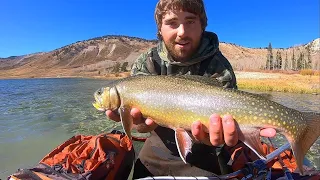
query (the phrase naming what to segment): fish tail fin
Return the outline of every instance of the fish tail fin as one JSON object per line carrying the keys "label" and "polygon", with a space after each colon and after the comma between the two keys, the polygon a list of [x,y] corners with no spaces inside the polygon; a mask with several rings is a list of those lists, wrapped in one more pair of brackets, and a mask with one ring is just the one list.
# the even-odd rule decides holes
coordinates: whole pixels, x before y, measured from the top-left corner
{"label": "fish tail fin", "polygon": [[309,113],[304,113],[304,117],[306,118],[307,122],[307,127],[305,131],[297,141],[293,141],[291,142],[291,146],[293,151],[300,174],[303,174],[303,161],[304,157],[310,148],[320,135],[320,114],[315,113],[311,113],[307,112]]}
{"label": "fish tail fin", "polygon": [[132,139],[131,130],[133,126],[133,121],[132,117],[130,113],[130,109],[129,108],[121,107],[118,110],[119,112],[122,126],[125,133],[130,139]]}

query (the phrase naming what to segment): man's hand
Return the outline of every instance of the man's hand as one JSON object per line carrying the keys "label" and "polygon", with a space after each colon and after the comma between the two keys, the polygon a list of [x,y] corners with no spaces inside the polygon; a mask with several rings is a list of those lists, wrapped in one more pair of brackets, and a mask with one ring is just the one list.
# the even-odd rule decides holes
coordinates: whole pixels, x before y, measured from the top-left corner
{"label": "man's hand", "polygon": [[[149,118],[146,119],[142,118],[142,115],[140,110],[136,108],[132,108],[130,112],[131,116],[132,116],[133,122],[136,126],[134,127],[136,128],[138,132],[142,133],[146,133],[151,131],[155,129],[157,126],[157,125],[154,121]],[[118,122],[120,121],[120,117],[119,115],[115,113],[110,110],[107,110],[106,112],[106,116],[110,119],[115,121]]]}
{"label": "man's hand", "polygon": [[[200,121],[196,121],[192,124],[191,129],[193,136],[199,141],[205,144],[210,145],[217,146],[221,145],[225,143],[226,145],[231,147],[236,145],[238,141],[238,134],[234,119],[230,114],[221,118],[218,114],[214,114],[210,116],[209,130],[202,125]],[[155,129],[157,125],[153,120],[149,118],[145,119],[142,118],[142,115],[140,110],[136,108],[132,108],[130,113],[133,119],[133,121],[136,126],[137,131],[143,133],[149,132]],[[267,128],[260,131],[260,135],[266,137],[275,137],[276,133],[275,129],[271,128]],[[120,120],[120,116],[110,110],[106,110],[106,114],[109,119],[119,122]]]}
{"label": "man's hand", "polygon": [[[210,145],[217,146],[221,145],[225,143],[226,145],[231,147],[236,145],[238,141],[238,134],[234,119],[231,115],[228,115],[221,118],[218,114],[214,114],[210,116],[209,129],[207,130],[203,129],[205,128],[201,123],[200,121],[196,121],[192,124],[191,129],[193,135],[196,139],[205,144]],[[277,134],[276,133],[275,129],[271,128],[267,128],[260,131],[260,135],[262,136],[269,137],[273,137]],[[210,133],[205,133],[208,132]]]}

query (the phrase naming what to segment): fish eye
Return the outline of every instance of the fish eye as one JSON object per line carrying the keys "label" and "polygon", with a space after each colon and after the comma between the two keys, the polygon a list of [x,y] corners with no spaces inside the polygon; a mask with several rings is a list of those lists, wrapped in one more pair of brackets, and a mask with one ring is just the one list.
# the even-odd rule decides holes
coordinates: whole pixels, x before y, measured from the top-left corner
{"label": "fish eye", "polygon": [[97,91],[97,95],[101,95],[102,93],[102,88]]}

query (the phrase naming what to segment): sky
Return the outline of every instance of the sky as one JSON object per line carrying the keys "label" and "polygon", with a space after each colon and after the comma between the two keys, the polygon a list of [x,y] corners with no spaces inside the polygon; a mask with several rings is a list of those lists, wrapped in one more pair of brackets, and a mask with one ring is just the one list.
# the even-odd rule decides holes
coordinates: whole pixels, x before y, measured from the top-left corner
{"label": "sky", "polygon": [[[157,0],[0,0],[0,58],[22,55],[39,52],[47,52],[75,42],[107,35],[123,35],[137,37],[147,39],[156,39],[156,26],[154,18],[154,11]],[[297,45],[305,44],[319,37],[319,8],[320,10],[319,0],[228,0],[204,0],[205,5],[208,18],[208,25],[206,30],[214,32],[218,35],[220,42],[234,43],[246,47],[267,47],[270,42],[274,48],[286,48]]]}

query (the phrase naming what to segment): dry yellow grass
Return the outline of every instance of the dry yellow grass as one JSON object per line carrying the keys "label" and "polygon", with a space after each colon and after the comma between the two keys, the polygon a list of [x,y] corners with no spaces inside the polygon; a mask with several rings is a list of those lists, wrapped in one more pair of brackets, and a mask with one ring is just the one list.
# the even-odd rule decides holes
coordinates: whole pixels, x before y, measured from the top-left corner
{"label": "dry yellow grass", "polygon": [[[298,74],[277,74],[279,76],[274,76],[275,74],[271,74],[274,75],[270,78],[266,77],[260,78],[259,77],[251,78],[247,76],[242,78],[241,76],[237,79],[238,81],[238,85],[239,89],[250,89],[264,91],[272,91],[287,92],[298,93],[319,94],[320,92],[320,77],[316,75],[307,75],[309,76]],[[263,74],[267,74],[265,73],[260,73]]]}
{"label": "dry yellow grass", "polygon": [[[277,91],[284,92],[301,93],[316,94],[320,94],[320,78],[319,71],[314,71],[312,75],[301,75],[304,74],[311,74],[308,72],[304,72],[300,74],[294,74],[279,72],[251,72],[237,71],[236,74],[239,89],[250,89],[262,91]],[[84,72],[76,74],[70,72],[63,69],[59,69],[48,71],[41,71],[41,73],[30,73],[30,69],[28,72],[24,69],[14,69],[12,70],[0,71],[0,75],[1,79],[16,78],[37,78],[60,77],[62,78],[67,77],[84,77],[91,78],[114,79],[118,79],[130,76],[129,72],[118,73],[114,74],[100,74],[96,71],[92,72]],[[32,74],[32,76],[29,75]]]}
{"label": "dry yellow grass", "polygon": [[300,70],[299,74],[304,75],[319,75],[319,71],[314,70],[310,69],[302,69],[304,70]]}

